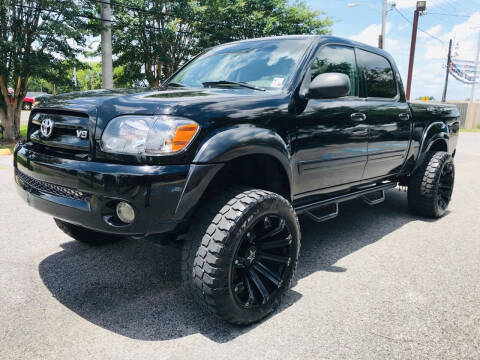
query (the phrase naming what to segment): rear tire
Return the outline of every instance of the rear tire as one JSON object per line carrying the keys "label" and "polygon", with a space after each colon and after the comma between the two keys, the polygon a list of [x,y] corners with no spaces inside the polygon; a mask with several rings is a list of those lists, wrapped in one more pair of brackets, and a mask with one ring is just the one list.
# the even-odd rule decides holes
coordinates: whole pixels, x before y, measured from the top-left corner
{"label": "rear tire", "polygon": [[24,102],[22,106],[23,110],[24,110],[28,111],[32,109],[32,104],[28,102]]}
{"label": "rear tire", "polygon": [[452,156],[446,152],[434,152],[432,151],[427,153],[424,162],[415,172],[410,178],[408,188],[408,204],[412,212],[418,215],[431,218],[438,218],[444,215],[450,201],[453,189],[455,171]]}
{"label": "rear tire", "polygon": [[91,246],[102,246],[116,242],[122,240],[123,237],[99,232],[93,230],[87,229],[77,225],[71,224],[61,220],[54,218],[55,222],[59,229],[69,236],[78,241],[87,244]]}
{"label": "rear tire", "polygon": [[300,233],[298,220],[290,203],[279,195],[267,191],[238,187],[224,192],[213,200],[207,203],[197,212],[199,216],[190,228],[182,253],[182,279],[185,290],[195,301],[218,317],[228,322],[240,325],[244,325],[259,321],[277,308],[289,287],[296,268],[300,246]]}

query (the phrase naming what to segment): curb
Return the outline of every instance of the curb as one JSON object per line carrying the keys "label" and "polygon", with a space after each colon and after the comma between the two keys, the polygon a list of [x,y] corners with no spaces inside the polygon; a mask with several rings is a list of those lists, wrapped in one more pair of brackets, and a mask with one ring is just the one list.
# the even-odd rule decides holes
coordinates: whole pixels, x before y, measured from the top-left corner
{"label": "curb", "polygon": [[6,148],[4,149],[0,149],[0,155],[10,155],[12,154],[10,150],[11,149]]}

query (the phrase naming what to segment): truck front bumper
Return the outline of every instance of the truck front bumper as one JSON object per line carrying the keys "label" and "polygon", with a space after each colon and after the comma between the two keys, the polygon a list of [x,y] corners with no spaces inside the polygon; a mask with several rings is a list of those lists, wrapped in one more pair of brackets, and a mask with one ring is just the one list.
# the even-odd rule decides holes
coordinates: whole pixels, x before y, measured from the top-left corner
{"label": "truck front bumper", "polygon": [[[36,152],[30,143],[17,145],[14,156],[15,178],[19,194],[33,207],[62,220],[94,230],[109,233],[125,235],[142,235],[172,232],[177,230],[185,220],[179,219],[176,213],[186,185],[191,165],[171,165],[165,166],[127,165],[65,159]],[[122,223],[116,215],[116,205],[121,201],[128,202],[135,209],[135,220],[130,224]]]}

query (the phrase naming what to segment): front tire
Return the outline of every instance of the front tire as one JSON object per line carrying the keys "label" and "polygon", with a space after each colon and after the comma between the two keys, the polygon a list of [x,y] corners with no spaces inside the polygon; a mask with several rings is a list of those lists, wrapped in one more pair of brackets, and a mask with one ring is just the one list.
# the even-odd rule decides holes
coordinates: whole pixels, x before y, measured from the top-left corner
{"label": "front tire", "polygon": [[87,244],[91,246],[102,246],[116,242],[122,240],[123,237],[99,232],[92,230],[76,225],[68,223],[59,219],[54,218],[55,222],[58,228],[66,234],[76,240],[83,243]]}
{"label": "front tire", "polygon": [[427,153],[424,162],[415,172],[410,179],[408,187],[408,204],[412,212],[418,215],[431,218],[438,218],[444,215],[450,201],[453,190],[455,170],[452,156],[446,152],[434,152],[432,151]]}
{"label": "front tire", "polygon": [[22,107],[24,111],[25,110],[28,111],[32,109],[32,104],[28,102],[24,102]]}
{"label": "front tire", "polygon": [[182,256],[182,278],[185,290],[192,296],[194,300],[223,320],[240,325],[246,325],[260,320],[272,312],[278,307],[292,280],[298,260],[300,245],[300,233],[298,220],[290,203],[279,195],[267,191],[244,188],[237,188],[226,191],[198,211],[199,217],[191,227],[184,245]]}

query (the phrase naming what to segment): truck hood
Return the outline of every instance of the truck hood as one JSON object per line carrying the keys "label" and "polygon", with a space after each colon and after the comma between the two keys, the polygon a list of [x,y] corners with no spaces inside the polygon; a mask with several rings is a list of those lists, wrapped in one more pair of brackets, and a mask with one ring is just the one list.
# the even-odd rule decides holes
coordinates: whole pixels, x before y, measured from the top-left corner
{"label": "truck hood", "polygon": [[112,112],[112,115],[128,114],[141,112],[145,114],[157,114],[162,113],[166,106],[203,102],[220,101],[225,98],[232,97],[258,95],[258,92],[250,89],[211,89],[196,89],[192,88],[186,89],[170,89],[151,90],[149,89],[122,89],[108,90],[104,89],[81,92],[74,92],[48,97],[42,98],[36,109],[50,109],[74,111],[90,113],[94,110],[103,110]]}
{"label": "truck hood", "polygon": [[285,94],[266,92],[261,92],[245,88],[219,89],[210,88],[206,89],[197,89],[191,88],[174,89],[170,88],[157,90],[133,89],[107,90],[99,90],[83,92],[74,92],[45,98],[36,106],[35,110],[40,111],[52,110],[63,111],[74,111],[88,114],[90,118],[97,118],[97,127],[103,128],[111,119],[121,115],[157,115],[162,114],[187,117],[197,121],[202,121],[206,118],[221,116],[226,113],[230,113],[235,109],[250,107],[255,103],[268,101],[274,98],[283,98]]}
{"label": "truck hood", "polygon": [[280,92],[262,92],[246,88],[230,88],[226,89],[214,88],[169,88],[156,90],[135,89],[121,90],[101,90],[71,93],[45,98],[35,107],[34,111],[46,112],[50,111],[71,112],[80,112],[88,115],[90,122],[90,130],[94,136],[95,140],[99,140],[109,121],[121,115],[167,115],[184,117],[196,121],[203,128],[227,126],[232,126],[247,120],[251,123],[252,121],[263,122],[286,110],[288,103],[287,94]]}

